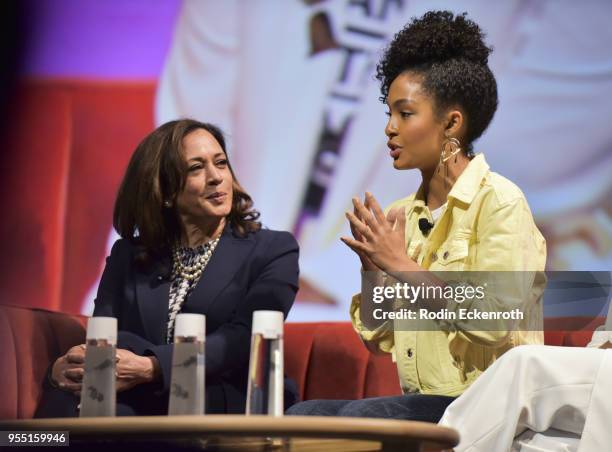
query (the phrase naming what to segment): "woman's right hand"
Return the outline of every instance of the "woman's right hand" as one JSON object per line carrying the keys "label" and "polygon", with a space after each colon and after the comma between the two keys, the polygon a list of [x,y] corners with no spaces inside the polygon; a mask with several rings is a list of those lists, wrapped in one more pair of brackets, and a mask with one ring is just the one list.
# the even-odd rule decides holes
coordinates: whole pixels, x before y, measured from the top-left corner
{"label": "woman's right hand", "polygon": [[84,373],[85,351],[85,345],[81,344],[73,347],[64,355],[58,358],[55,362],[52,369],[51,378],[60,389],[71,392],[76,393],[81,390],[82,380]]}
{"label": "woman's right hand", "polygon": [[[363,253],[357,253],[360,259],[362,265],[363,271],[377,271],[378,267]],[[356,240],[365,243],[366,241],[361,233],[349,222],[351,231],[351,233]],[[356,217],[362,221],[364,221],[358,208],[360,201],[358,198],[353,198],[352,200],[354,207],[353,213]],[[363,205],[370,211],[370,207],[368,204],[368,200],[367,195]]]}

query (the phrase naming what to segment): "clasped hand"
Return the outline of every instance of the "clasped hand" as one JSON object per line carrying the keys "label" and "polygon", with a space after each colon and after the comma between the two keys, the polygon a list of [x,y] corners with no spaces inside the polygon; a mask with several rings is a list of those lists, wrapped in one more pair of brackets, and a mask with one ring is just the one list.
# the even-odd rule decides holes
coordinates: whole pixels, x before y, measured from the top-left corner
{"label": "clasped hand", "polygon": [[[116,349],[116,388],[117,392],[128,390],[139,384],[153,381],[154,371],[154,365],[152,358],[137,355],[126,349]],[[57,359],[53,366],[51,378],[61,389],[79,394],[81,390],[84,373],[85,351],[85,345],[81,344],[73,347],[63,356]]]}
{"label": "clasped hand", "polygon": [[357,197],[353,198],[354,211],[345,214],[349,222],[353,238],[341,237],[342,241],[354,251],[360,257],[364,271],[381,270],[385,272],[407,270],[411,262],[405,252],[405,231],[406,221],[404,208],[391,209],[386,216],[374,196],[367,192],[363,204]]}

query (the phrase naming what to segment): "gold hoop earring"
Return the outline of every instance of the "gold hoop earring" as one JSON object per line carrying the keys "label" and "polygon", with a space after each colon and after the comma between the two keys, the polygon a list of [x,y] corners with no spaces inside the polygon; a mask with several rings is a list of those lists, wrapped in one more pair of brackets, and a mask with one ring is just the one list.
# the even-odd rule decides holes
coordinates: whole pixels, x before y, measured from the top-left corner
{"label": "gold hoop earring", "polygon": [[442,149],[440,159],[440,163],[445,164],[451,157],[455,156],[455,164],[457,159],[456,155],[461,151],[460,143],[458,139],[454,138],[447,138],[442,145]]}
{"label": "gold hoop earring", "polygon": [[455,163],[457,163],[457,155],[461,150],[461,145],[458,139],[451,137],[452,138],[447,137],[445,141],[443,142],[440,157],[440,161],[438,167],[438,174],[440,171],[440,167],[443,166],[445,171],[444,176],[444,180],[445,188],[447,187],[448,171],[447,161],[454,156],[455,158]]}

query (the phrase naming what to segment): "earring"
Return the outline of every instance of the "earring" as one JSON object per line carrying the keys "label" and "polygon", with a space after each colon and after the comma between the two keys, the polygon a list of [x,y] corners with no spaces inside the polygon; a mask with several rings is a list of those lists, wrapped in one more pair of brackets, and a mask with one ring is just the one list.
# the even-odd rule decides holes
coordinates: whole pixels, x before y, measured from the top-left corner
{"label": "earring", "polygon": [[455,156],[455,164],[457,161],[457,155],[461,150],[460,144],[459,140],[455,138],[451,138],[447,137],[445,141],[443,142],[440,157],[440,161],[438,167],[438,174],[440,171],[440,167],[443,166],[445,171],[444,178],[445,188],[447,188],[448,170],[447,162],[451,157]]}
{"label": "earring", "polygon": [[172,202],[170,200],[166,200],[163,202],[163,206],[166,208],[168,208],[172,207]]}

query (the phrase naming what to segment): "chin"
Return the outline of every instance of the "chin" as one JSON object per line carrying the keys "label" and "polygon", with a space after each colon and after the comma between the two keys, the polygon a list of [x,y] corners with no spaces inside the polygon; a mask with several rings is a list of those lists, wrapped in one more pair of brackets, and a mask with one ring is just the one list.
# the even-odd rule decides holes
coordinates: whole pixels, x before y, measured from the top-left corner
{"label": "chin", "polygon": [[222,218],[226,217],[230,214],[231,210],[231,206],[225,207],[227,206],[216,206],[212,207],[202,209],[202,216],[209,218]]}
{"label": "chin", "polygon": [[413,165],[409,162],[402,161],[400,157],[399,159],[393,161],[393,167],[398,170],[405,170],[414,169],[414,165]]}
{"label": "chin", "polygon": [[214,216],[221,218],[226,217],[230,214],[231,210],[231,206],[226,207],[228,208],[222,208],[216,209],[212,212],[210,213]]}

